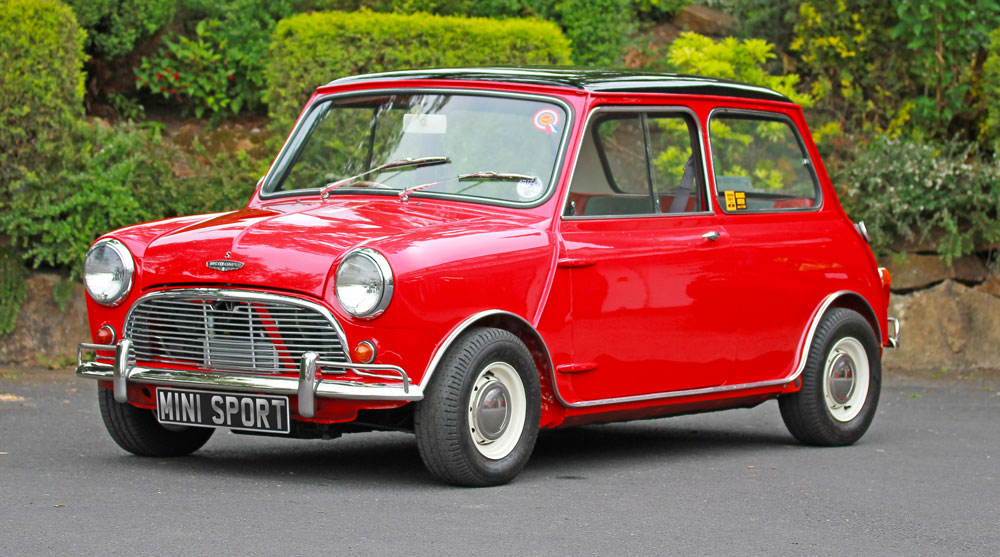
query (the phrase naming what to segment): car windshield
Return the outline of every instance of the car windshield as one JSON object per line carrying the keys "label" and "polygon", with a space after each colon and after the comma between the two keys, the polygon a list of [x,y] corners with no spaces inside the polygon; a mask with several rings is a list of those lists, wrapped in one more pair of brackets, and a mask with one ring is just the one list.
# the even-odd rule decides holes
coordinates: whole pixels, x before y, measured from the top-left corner
{"label": "car windshield", "polygon": [[479,201],[521,205],[532,204],[549,195],[566,127],[567,112],[558,104],[530,99],[464,94],[422,94],[411,93],[339,97],[315,105],[294,136],[263,192],[266,197],[283,194],[331,196],[364,193],[387,193],[405,199],[410,195],[457,197]]}

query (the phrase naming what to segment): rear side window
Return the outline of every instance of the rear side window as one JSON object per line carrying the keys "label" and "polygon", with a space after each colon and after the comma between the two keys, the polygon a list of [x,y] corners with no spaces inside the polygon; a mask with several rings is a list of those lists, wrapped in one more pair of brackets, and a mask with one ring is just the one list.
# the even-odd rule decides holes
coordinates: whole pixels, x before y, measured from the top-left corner
{"label": "rear side window", "polygon": [[565,214],[569,216],[585,216],[596,217],[700,212],[706,210],[700,155],[698,151],[698,129],[692,117],[685,112],[607,112],[593,118],[585,136],[571,186],[570,195]]}
{"label": "rear side window", "polygon": [[819,190],[814,169],[800,137],[791,121],[782,116],[753,113],[721,113],[712,116],[709,124],[712,156],[719,205],[728,213],[808,210],[819,206],[820,200]]}

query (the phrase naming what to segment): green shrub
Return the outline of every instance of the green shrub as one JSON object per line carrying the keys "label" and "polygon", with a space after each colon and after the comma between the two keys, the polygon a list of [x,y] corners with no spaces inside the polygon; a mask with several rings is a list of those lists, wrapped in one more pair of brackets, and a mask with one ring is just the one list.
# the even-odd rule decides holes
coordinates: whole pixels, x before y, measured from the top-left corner
{"label": "green shrub", "polygon": [[975,251],[977,245],[987,245],[1000,241],[1000,165],[994,156],[982,156],[973,145],[954,142],[941,144],[881,135],[867,141],[854,138],[853,155],[831,165],[831,177],[837,186],[841,202],[852,220],[864,220],[873,240],[873,248],[882,252],[897,239],[925,240],[931,232],[943,232],[936,249],[947,261]]}
{"label": "green shrub", "polygon": [[0,247],[0,336],[4,335],[13,331],[21,305],[27,293],[26,284],[24,280],[24,267],[19,253],[8,247]]}
{"label": "green shrub", "polygon": [[137,85],[165,98],[177,100],[186,111],[200,118],[206,112],[214,118],[223,114],[259,109],[265,84],[264,71],[271,34],[277,22],[295,11],[299,3],[288,0],[279,1],[257,0],[233,0],[228,2],[185,6],[184,16],[200,17],[190,33],[174,32],[165,37],[163,47],[154,55],[143,58],[141,66],[136,69]]}
{"label": "green shrub", "polygon": [[738,19],[737,38],[761,38],[774,45],[780,51],[787,52],[794,37],[794,26],[800,0],[730,0],[724,6],[719,6]]}
{"label": "green shrub", "polygon": [[555,11],[559,22],[573,46],[572,57],[574,64],[584,66],[616,66],[621,64],[624,53],[623,47],[629,35],[633,30],[635,21],[630,0],[565,0],[555,5]]}
{"label": "green shrub", "polygon": [[[0,224],[33,267],[44,265],[70,269],[74,276],[79,274],[84,256],[91,243],[99,236],[115,228],[163,216],[163,209],[179,199],[169,161],[173,159],[155,131],[129,126],[112,129],[86,124],[79,127],[75,141],[80,145],[79,156],[61,172],[28,181],[25,188],[10,201],[10,210],[0,214]],[[58,188],[51,187],[50,182],[58,183]]]}
{"label": "green shrub", "polygon": [[5,212],[8,199],[20,186],[21,179],[36,179],[41,172],[60,167],[73,148],[69,135],[83,113],[84,77],[82,71],[84,33],[77,25],[73,12],[58,1],[38,0],[0,0],[0,213]]}
{"label": "green shrub", "polygon": [[287,131],[305,101],[316,87],[336,78],[355,74],[423,67],[475,66],[505,64],[564,64],[569,62],[569,42],[553,23],[516,19],[495,21],[426,15],[321,12],[293,16],[281,21],[275,30],[267,70],[269,112],[276,130]]}
{"label": "green shrub", "polygon": [[980,95],[985,106],[986,115],[980,127],[980,141],[995,153],[1000,155],[1000,29],[996,29],[990,36],[989,52],[983,67],[983,77],[980,86]]}
{"label": "green shrub", "polygon": [[801,93],[796,90],[799,80],[798,74],[774,75],[767,72],[765,68],[767,61],[775,57],[770,44],[760,39],[749,39],[741,41],[732,37],[717,41],[693,32],[684,32],[671,44],[667,57],[675,71],[741,81],[773,89],[786,95],[795,102],[807,107],[812,106],[814,100],[809,94]]}
{"label": "green shrub", "polygon": [[87,31],[86,51],[97,57],[111,59],[130,53],[138,40],[152,35],[170,21],[174,13],[176,0],[66,0],[76,13],[79,22]]}

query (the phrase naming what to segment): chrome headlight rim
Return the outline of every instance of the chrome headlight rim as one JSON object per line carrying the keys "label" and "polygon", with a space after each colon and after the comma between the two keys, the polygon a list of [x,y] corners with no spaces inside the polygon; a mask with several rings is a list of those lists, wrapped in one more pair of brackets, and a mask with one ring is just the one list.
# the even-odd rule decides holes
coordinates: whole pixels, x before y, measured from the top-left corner
{"label": "chrome headlight rim", "polygon": [[[366,320],[375,319],[384,313],[392,298],[394,287],[393,273],[387,259],[379,252],[370,248],[359,248],[349,252],[340,262],[336,271],[334,289],[338,303],[343,310],[353,317]],[[344,303],[341,297],[341,271],[345,263],[355,257],[364,257],[374,264],[380,275],[381,281],[381,294],[377,303],[365,311],[359,312],[354,311]]]}
{"label": "chrome headlight rim", "polygon": [[[135,265],[131,253],[123,243],[113,238],[107,238],[98,241],[89,249],[84,263],[83,282],[88,295],[96,302],[107,307],[114,307],[121,304],[131,292],[135,270]],[[107,299],[103,299],[92,291],[88,280],[87,265],[93,252],[100,247],[108,247],[117,255],[122,264],[125,278],[122,289],[114,296]]]}

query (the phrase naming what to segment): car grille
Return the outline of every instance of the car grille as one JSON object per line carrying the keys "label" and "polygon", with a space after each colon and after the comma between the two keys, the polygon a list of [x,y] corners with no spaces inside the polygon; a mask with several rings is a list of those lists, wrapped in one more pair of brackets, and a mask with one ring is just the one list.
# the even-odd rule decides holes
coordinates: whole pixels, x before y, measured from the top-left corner
{"label": "car grille", "polygon": [[208,370],[273,374],[297,370],[303,354],[310,351],[319,353],[319,363],[347,361],[338,327],[330,318],[308,304],[298,304],[273,295],[258,299],[215,293],[211,294],[178,292],[165,295],[159,293],[139,300],[130,311],[125,327],[124,337],[132,340],[135,358],[139,362],[165,363],[192,366]]}

